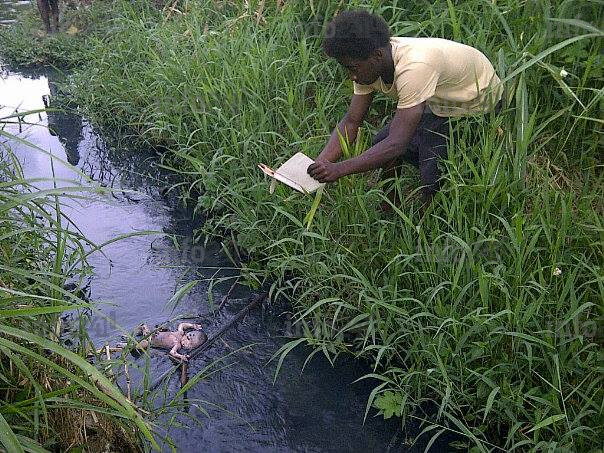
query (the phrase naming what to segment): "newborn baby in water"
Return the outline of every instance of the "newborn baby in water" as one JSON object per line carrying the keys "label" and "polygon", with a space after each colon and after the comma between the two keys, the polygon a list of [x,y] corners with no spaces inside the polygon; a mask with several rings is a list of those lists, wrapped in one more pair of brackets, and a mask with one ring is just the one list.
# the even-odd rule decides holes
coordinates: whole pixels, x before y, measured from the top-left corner
{"label": "newborn baby in water", "polygon": [[[184,322],[179,324],[176,331],[159,331],[152,334],[150,330],[146,324],[141,325],[136,333],[137,334],[147,337],[151,334],[150,338],[140,341],[135,348],[144,350],[150,347],[165,349],[169,349],[170,356],[184,361],[188,360],[189,356],[178,353],[179,349],[191,350],[203,344],[207,339],[207,335],[201,330],[202,326],[198,324],[188,323]],[[122,342],[119,346],[126,346]],[[187,332],[184,331],[189,329],[194,329]]]}

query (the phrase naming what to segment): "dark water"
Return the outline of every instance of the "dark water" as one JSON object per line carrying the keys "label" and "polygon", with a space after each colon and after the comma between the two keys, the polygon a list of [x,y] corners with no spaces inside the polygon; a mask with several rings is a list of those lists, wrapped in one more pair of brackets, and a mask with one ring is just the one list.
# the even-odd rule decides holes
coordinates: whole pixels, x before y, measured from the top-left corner
{"label": "dark water", "polygon": [[[180,208],[165,190],[172,176],[158,169],[156,155],[150,151],[129,148],[106,140],[84,119],[57,111],[27,116],[25,120],[36,125],[24,127],[20,136],[49,151],[53,158],[27,146],[14,142],[9,144],[22,163],[26,177],[52,177],[82,181],[72,167],[60,163],[57,159],[64,159],[94,180],[93,184],[120,189],[110,194],[88,194],[85,199],[69,202],[64,211],[89,239],[98,244],[123,234],[155,232],[123,239],[90,256],[93,273],[89,280],[90,297],[105,316],[93,315],[89,327],[90,335],[98,345],[117,341],[122,328],[129,331],[144,320],[150,325],[162,323],[179,315],[208,314],[211,309],[210,298],[218,302],[231,282],[209,285],[213,278],[238,275],[216,242],[204,247],[192,243],[193,220],[190,212]],[[302,374],[301,369],[309,351],[297,349],[288,356],[274,385],[275,362],[268,363],[270,358],[286,340],[287,324],[278,309],[255,310],[236,328],[229,331],[216,343],[205,357],[192,363],[190,369],[191,376],[208,364],[244,346],[253,345],[225,360],[229,367],[196,385],[187,395],[192,402],[177,419],[188,426],[163,426],[175,441],[177,451],[238,452],[352,452],[423,451],[424,445],[416,445],[412,450],[404,441],[405,436],[396,420],[383,421],[371,410],[365,424],[363,420],[367,399],[375,381],[352,382],[371,371],[357,361],[338,359],[334,368],[320,354],[314,357]],[[42,96],[54,91],[54,82],[60,76],[51,72],[25,74],[4,71],[0,83],[0,114],[43,108]],[[233,295],[234,300],[219,316],[202,318],[207,331],[213,332],[245,304],[250,294],[240,287]],[[171,367],[164,355],[152,353],[149,358],[153,377]],[[179,288],[193,280],[199,282],[175,308],[166,304]],[[172,397],[179,387],[173,379],[167,395]],[[8,131],[18,133],[18,126],[11,126]],[[193,425],[187,416],[201,422]],[[167,234],[176,236],[176,243],[169,238]],[[208,411],[208,417],[196,405]],[[51,182],[39,182],[40,187]]]}

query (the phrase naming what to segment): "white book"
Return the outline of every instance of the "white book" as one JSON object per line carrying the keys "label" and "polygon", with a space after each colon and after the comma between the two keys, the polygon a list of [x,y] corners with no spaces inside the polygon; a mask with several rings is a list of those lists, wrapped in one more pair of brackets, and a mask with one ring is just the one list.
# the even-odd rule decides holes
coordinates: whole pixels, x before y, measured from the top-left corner
{"label": "white book", "polygon": [[[321,183],[310,176],[307,172],[308,167],[315,162],[303,153],[298,152],[278,168],[274,170],[263,164],[258,164],[259,168],[266,174],[275,180],[279,181],[302,193],[312,193],[326,184]],[[274,180],[270,188],[270,193],[274,192]]]}

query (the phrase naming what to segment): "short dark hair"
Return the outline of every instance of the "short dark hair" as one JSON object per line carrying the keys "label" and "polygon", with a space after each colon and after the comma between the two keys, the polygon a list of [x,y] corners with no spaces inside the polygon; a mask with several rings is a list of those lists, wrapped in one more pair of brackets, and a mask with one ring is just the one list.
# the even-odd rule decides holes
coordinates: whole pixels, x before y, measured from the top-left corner
{"label": "short dark hair", "polygon": [[376,50],[385,46],[389,43],[390,35],[390,31],[388,26],[384,19],[379,16],[363,10],[343,11],[332,21],[327,24],[324,34],[323,43],[323,50],[329,57],[338,59],[342,57],[347,57],[365,60]]}

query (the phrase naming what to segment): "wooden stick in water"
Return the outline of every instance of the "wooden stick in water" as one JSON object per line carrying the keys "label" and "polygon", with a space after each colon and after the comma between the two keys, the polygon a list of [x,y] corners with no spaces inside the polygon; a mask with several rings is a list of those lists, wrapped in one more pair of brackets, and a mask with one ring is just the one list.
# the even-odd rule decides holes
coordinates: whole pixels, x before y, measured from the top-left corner
{"label": "wooden stick in water", "polygon": [[215,313],[220,312],[218,311],[222,310],[235,287],[239,282],[240,278],[239,276],[232,285],[229,290],[226,294],[222,299],[218,307],[215,311]]}
{"label": "wooden stick in water", "polygon": [[125,376],[127,388],[127,398],[130,402],[131,400],[131,383],[130,376],[128,370],[128,362],[124,360],[124,366]]}
{"label": "wooden stick in water", "polygon": [[183,387],[188,381],[188,363],[186,362],[184,362],[181,367],[181,387]]}
{"label": "wooden stick in water", "polygon": [[[109,352],[120,352],[124,349],[120,347],[110,347],[108,348]],[[106,347],[103,347],[96,350],[96,354],[100,354],[108,352]],[[87,354],[88,357],[93,357],[95,354],[95,352],[91,351],[90,350]]]}

